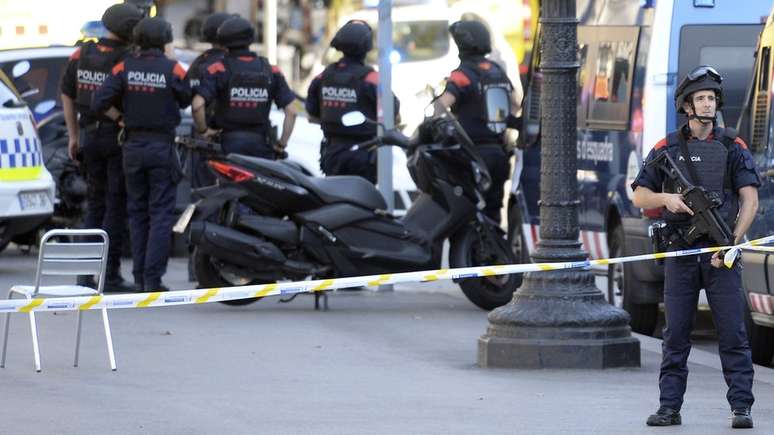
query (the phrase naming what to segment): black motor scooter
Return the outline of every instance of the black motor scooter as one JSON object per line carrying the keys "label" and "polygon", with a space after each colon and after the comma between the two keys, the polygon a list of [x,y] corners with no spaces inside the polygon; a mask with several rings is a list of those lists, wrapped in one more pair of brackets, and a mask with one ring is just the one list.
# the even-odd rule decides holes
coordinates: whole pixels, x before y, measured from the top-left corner
{"label": "black motor scooter", "polygon": [[[449,263],[452,268],[517,263],[500,226],[482,212],[485,204],[483,195],[492,180],[475,146],[451,113],[443,108],[440,115],[427,119],[410,140],[396,131],[389,131],[383,136],[353,147],[361,149],[387,145],[399,146],[407,151],[410,174],[421,192],[403,217],[398,218],[388,214],[385,200],[376,188],[366,180],[357,176],[309,177],[287,161],[275,161],[234,154],[222,156],[216,144],[181,138],[185,146],[209,154],[208,165],[218,177],[218,185],[204,188],[193,194],[201,200],[190,205],[177,222],[174,231],[183,232],[189,226],[189,242],[194,245],[194,271],[201,287],[219,287],[311,278],[329,278],[435,269],[440,267],[444,239],[450,239]],[[503,275],[484,278],[467,278],[457,281],[465,294],[476,306],[489,310],[507,303],[521,283],[522,275]],[[341,119],[345,126],[368,122],[360,112],[350,112]],[[255,298],[235,302],[250,303]]]}

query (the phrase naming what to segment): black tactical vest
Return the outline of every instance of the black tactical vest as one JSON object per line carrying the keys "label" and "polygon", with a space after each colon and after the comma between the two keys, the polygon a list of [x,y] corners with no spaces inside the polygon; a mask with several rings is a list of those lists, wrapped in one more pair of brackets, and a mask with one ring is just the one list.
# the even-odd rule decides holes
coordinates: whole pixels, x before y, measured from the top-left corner
{"label": "black tactical vest", "polygon": [[[734,227],[739,208],[738,194],[732,188],[730,162],[728,157],[730,148],[733,144],[736,137],[736,131],[732,129],[714,128],[712,140],[701,140],[693,139],[686,142],[689,156],[684,156],[680,149],[680,140],[678,131],[671,133],[667,138],[667,152],[677,152],[673,157],[683,175],[693,184],[703,186],[709,195],[714,195],[722,204],[719,209],[721,215],[730,228]],[[664,208],[663,217],[667,222],[676,223],[687,222],[689,217],[685,214],[675,214]],[[665,193],[680,193],[672,181],[668,178],[662,188]],[[686,158],[690,158],[696,170],[699,180],[693,180],[690,172],[686,163]]]}
{"label": "black tactical vest", "polygon": [[267,59],[259,56],[248,62],[243,61],[226,56],[223,60],[226,70],[231,74],[226,91],[217,98],[215,113],[216,124],[222,126],[237,126],[251,129],[269,124],[269,115],[273,97],[271,93],[272,85],[272,69]]}
{"label": "black tactical vest", "polygon": [[340,124],[342,115],[354,111],[360,111],[368,117],[375,111],[369,107],[365,100],[362,85],[364,79],[373,69],[365,65],[353,64],[348,64],[346,68],[340,68],[338,62],[327,67],[321,76],[320,99],[320,118],[323,123],[329,123]]}
{"label": "black tactical vest", "polygon": [[82,107],[90,107],[96,90],[101,86],[113,68],[123,56],[127,53],[128,49],[124,47],[109,47],[103,46],[104,50],[100,49],[97,43],[93,42],[87,42],[81,48],[81,53],[78,63],[76,72],[77,76],[76,104]]}
{"label": "black tactical vest", "polygon": [[199,85],[205,69],[214,63],[223,59],[225,55],[225,51],[218,49],[209,49],[197,57],[191,64],[188,70],[188,77],[190,85],[192,89]]}
{"label": "black tactical vest", "polygon": [[171,85],[174,76],[173,72],[176,62],[170,60],[163,56],[155,57],[143,57],[133,56],[124,61],[126,85],[123,101],[124,122],[129,130],[135,129],[152,130],[163,132],[169,132],[180,122],[179,105]]}
{"label": "black tactical vest", "polygon": [[[457,113],[461,123],[468,133],[473,132],[472,136],[481,136],[476,133],[480,131],[484,134],[500,135],[504,129],[495,128],[491,123],[487,107],[487,94],[498,90],[504,91],[509,97],[513,90],[513,86],[502,68],[494,62],[486,60],[479,61],[463,61],[459,68],[468,76],[479,80],[472,80],[477,83],[474,97],[466,100],[457,106]],[[510,112],[510,103],[505,106],[508,113],[500,114],[504,120]]]}

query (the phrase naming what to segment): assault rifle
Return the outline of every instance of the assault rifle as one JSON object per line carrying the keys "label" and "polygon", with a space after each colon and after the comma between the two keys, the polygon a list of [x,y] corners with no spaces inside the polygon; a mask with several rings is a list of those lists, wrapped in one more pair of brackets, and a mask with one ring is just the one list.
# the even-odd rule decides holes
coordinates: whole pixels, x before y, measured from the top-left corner
{"label": "assault rifle", "polygon": [[715,193],[706,191],[703,187],[694,185],[682,174],[674,160],[667,152],[663,152],[659,157],[647,163],[647,165],[662,170],[664,174],[675,182],[677,191],[682,194],[684,202],[693,212],[689,227],[681,233],[683,238],[688,245],[693,244],[696,240],[705,235],[709,235],[719,246],[728,246],[734,244],[734,235],[720,214],[719,207],[723,202]]}

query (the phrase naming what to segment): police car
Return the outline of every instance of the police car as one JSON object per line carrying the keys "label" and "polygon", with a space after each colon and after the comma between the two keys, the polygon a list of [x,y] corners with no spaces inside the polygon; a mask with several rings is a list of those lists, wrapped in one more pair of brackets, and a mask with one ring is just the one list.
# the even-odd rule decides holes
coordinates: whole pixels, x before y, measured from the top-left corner
{"label": "police car", "polygon": [[[47,220],[53,212],[54,190],[54,181],[44,165],[41,150],[41,145],[36,129],[35,121],[28,107],[8,76],[0,70],[0,250],[4,249],[15,236],[28,232]],[[25,73],[26,64],[19,64],[11,77],[19,77]]]}

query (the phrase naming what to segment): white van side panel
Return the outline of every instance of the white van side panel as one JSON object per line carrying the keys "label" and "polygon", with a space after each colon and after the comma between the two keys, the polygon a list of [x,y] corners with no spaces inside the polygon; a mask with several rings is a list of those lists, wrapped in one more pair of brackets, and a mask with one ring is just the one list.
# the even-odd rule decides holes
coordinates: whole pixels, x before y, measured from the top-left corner
{"label": "white van side panel", "polygon": [[647,62],[643,106],[643,139],[641,161],[645,158],[657,142],[666,136],[666,125],[667,89],[670,77],[668,67],[668,58],[673,10],[673,1],[659,1],[657,4]]}

